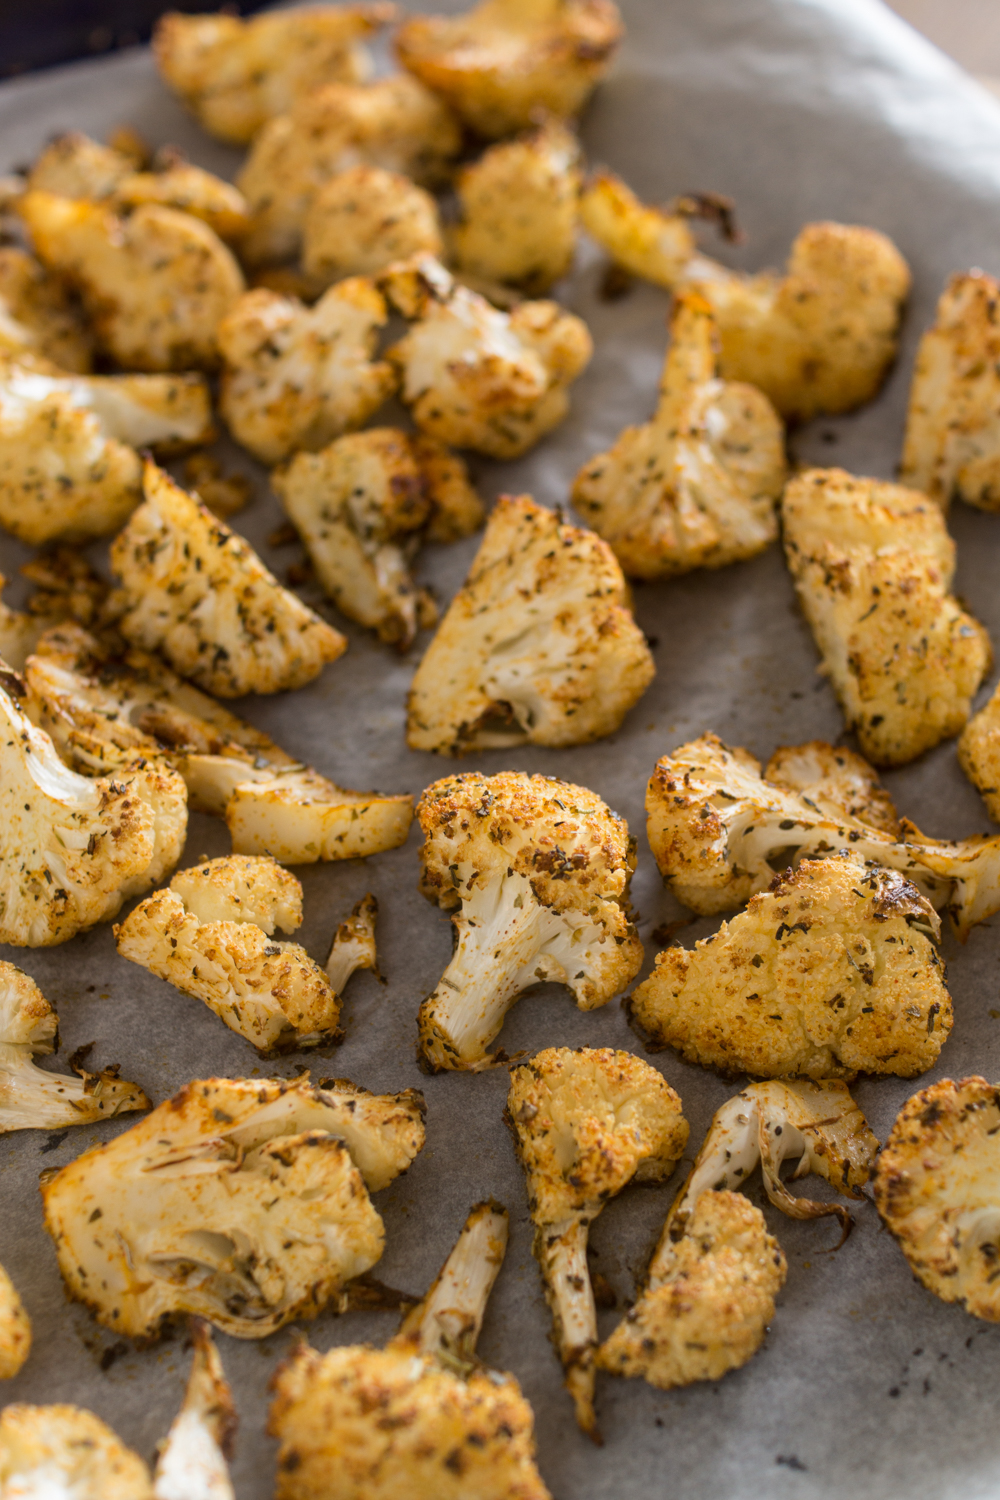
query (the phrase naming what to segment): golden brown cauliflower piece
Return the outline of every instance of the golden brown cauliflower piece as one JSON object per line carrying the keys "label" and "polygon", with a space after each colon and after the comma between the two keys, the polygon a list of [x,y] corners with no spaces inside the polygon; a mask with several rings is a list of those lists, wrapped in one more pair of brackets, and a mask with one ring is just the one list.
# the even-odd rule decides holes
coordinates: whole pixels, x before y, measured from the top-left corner
{"label": "golden brown cauliflower piece", "polygon": [[182,1406],[159,1450],[154,1481],[154,1500],[235,1500],[227,1460],[231,1455],[237,1420],[231,1391],[209,1328],[202,1320],[192,1319],[189,1332],[193,1357]]}
{"label": "golden brown cauliflower piece", "polygon": [[620,15],[612,0],[483,0],[471,10],[456,16],[412,16],[396,32],[396,52],[401,64],[446,100],[472,129],[491,140],[530,127],[540,109],[560,119],[577,115],[607,69],[624,31]]}
{"label": "golden brown cauliflower piece", "polygon": [[435,198],[404,175],[378,166],[360,164],[331,176],[313,196],[303,222],[302,263],[305,273],[324,287],[348,275],[374,275],[395,261],[426,253],[438,257],[443,253],[443,237]]}
{"label": "golden brown cauliflower piece", "polygon": [[[29,1354],[32,1340],[32,1330],[30,1320],[18,1293],[5,1269],[0,1265],[0,1379],[12,1378],[20,1371]],[[3,1458],[2,1425],[0,1425],[0,1481],[3,1477]]]}
{"label": "golden brown cauliflower piece", "polygon": [[[12,609],[0,600],[0,659],[17,673],[23,673],[29,656],[37,649],[42,637],[54,628],[79,619],[94,625],[101,616],[110,590],[108,584],[91,569],[85,557],[67,547],[55,547],[21,566],[20,573],[40,585],[29,598],[23,611]],[[24,706],[31,717],[30,699]],[[0,590],[6,581],[0,573]]]}
{"label": "golden brown cauliflower piece", "polygon": [[849,728],[856,732],[863,754],[879,765],[903,764],[965,727],[973,696],[990,666],[991,650],[986,630],[965,611],[950,592],[956,552],[938,506],[917,492],[877,480],[855,478],[842,470],[811,469],[799,475],[788,484],[781,507],[786,555],[802,608],[814,634]]}
{"label": "golden brown cauliflower piece", "polygon": [[590,790],[550,777],[511,772],[489,776],[473,773],[440,779],[425,791],[416,810],[425,839],[421,852],[421,889],[428,899],[453,913],[456,951],[436,990],[422,1003],[419,1020],[422,1052],[431,1068],[479,1071],[504,1061],[504,1053],[485,1050],[500,1031],[505,1013],[522,992],[536,982],[555,981],[570,987],[580,1009],[591,1010],[605,1004],[635,976],[642,962],[642,946],[629,919],[628,890],[636,855],[625,821]]}
{"label": "golden brown cauliflower piece", "polygon": [[625,580],[610,548],[591,532],[565,524],[557,514],[526,497],[502,497],[494,509],[465,584],[453,600],[413,678],[409,696],[407,736],[409,747],[452,755],[529,743],[558,746],[586,743],[614,732],[651,682],[656,670],[646,640],[630,612]]}
{"label": "golden brown cauliflower piece", "polygon": [[51,274],[31,255],[19,248],[3,245],[0,249],[0,351],[21,355],[26,354],[50,360],[66,371],[84,373],[91,369],[93,339],[80,310],[71,299],[61,279]]}
{"label": "golden brown cauliflower piece", "polygon": [[588,180],[580,199],[580,219],[584,228],[608,252],[614,263],[632,274],[670,289],[680,282],[697,255],[697,245],[686,216],[644,205],[620,178],[609,172],[598,172]]}
{"label": "golden brown cauliflower piece", "polygon": [[19,1403],[7,1405],[0,1415],[0,1493],[12,1496],[72,1496],[74,1500],[155,1500],[146,1463],[135,1453],[124,1446],[113,1431],[89,1411],[67,1404],[39,1405]]}
{"label": "golden brown cauliflower piece", "polygon": [[120,182],[136,170],[134,157],[110,145],[104,145],[82,132],[72,131],[60,133],[50,138],[27,172],[26,186],[28,191],[40,191],[72,199],[102,200],[110,197]]}
{"label": "golden brown cauliflower piece", "polygon": [[417,1092],[375,1096],[342,1079],[319,1089],[302,1077],[295,1080],[195,1079],[129,1131],[83,1154],[42,1184],[46,1228],[52,1236],[67,1291],[119,1336],[150,1340],[181,1313],[195,1313],[236,1338],[264,1338],[294,1318],[314,1316],[341,1295],[349,1281],[371,1269],[382,1253],[385,1230],[369,1196],[406,1170],[424,1143],[423,1099]]}
{"label": "golden brown cauliflower piece", "polygon": [[651,423],[625,429],[612,449],[587,462],[573,481],[572,500],[579,512],[612,547],[627,574],[648,579],[671,576],[699,566],[719,567],[760,553],[778,535],[775,508],[786,479],[783,424],[766,397],[752,386],[725,382],[717,378],[718,357],[715,321],[709,304],[690,291],[678,297],[671,320],[671,339],[661,379],[659,405]]}
{"label": "golden brown cauliflower piece", "polygon": [[568,387],[589,363],[593,346],[585,322],[549,301],[524,301],[507,313],[493,306],[481,295],[460,284],[432,257],[421,257],[390,269],[380,280],[397,309],[414,321],[406,336],[386,352],[403,377],[401,395],[419,430],[454,447],[473,449],[495,458],[508,459],[522,455],[563,420],[569,409]]}
{"label": "golden brown cauliflower piece", "polygon": [[1000,687],[998,687],[984,707],[970,719],[958,741],[957,752],[960,765],[967,776],[983,797],[990,817],[995,822],[1000,822]]}
{"label": "golden brown cauliflower piece", "polygon": [[131,644],[150,650],[160,649],[177,671],[222,697],[236,697],[248,692],[272,693],[305,685],[346,649],[346,639],[279,584],[248,545],[149,460],[144,467],[145,500],[111,546],[111,566],[123,583],[118,593],[118,629]]}
{"label": "golden brown cauliflower piece", "polygon": [[554,1048],[537,1054],[512,1072],[506,1112],[527,1179],[530,1211],[536,1228],[534,1244],[554,1322],[554,1337],[581,1429],[600,1443],[594,1410],[594,1354],[597,1344],[596,1308],[587,1259],[588,1228],[606,1204],[633,1180],[659,1180],[669,1177],[687,1142],[689,1127],[681,1112],[681,1100],[656,1069],[626,1051]]}

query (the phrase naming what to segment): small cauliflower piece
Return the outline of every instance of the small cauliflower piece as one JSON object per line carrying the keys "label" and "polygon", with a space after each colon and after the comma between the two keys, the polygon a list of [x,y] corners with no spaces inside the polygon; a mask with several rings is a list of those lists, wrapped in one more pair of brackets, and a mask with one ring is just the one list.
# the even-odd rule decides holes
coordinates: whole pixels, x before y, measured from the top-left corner
{"label": "small cauliflower piece", "polygon": [[670,289],[680,282],[697,255],[697,245],[686,216],[644,205],[620,178],[609,172],[599,172],[589,179],[581,195],[579,206],[580,221],[589,234],[608,252],[614,263],[634,275]]}
{"label": "small cauliflower piece", "polygon": [[589,363],[593,345],[585,323],[549,300],[521,302],[508,313],[491,305],[482,295],[459,283],[432,257],[424,256],[391,268],[381,279],[394,306],[414,322],[405,337],[386,352],[402,374],[401,396],[419,430],[452,446],[471,449],[501,460],[520,457],[563,420],[569,409],[568,387]]}
{"label": "small cauliflower piece", "polygon": [[226,1459],[230,1458],[237,1422],[231,1391],[209,1329],[202,1321],[195,1319],[189,1333],[195,1349],[182,1407],[172,1425],[158,1457],[153,1486],[153,1500],[235,1500]]}
{"label": "small cauliflower piece", "polygon": [[424,1144],[423,1100],[417,1092],[375,1096],[339,1080],[327,1089],[312,1087],[305,1077],[294,1080],[207,1079],[193,1081],[136,1126],[105,1145],[91,1149],[42,1183],[46,1227],[53,1238],[67,1291],[120,1336],[151,1340],[177,1315],[192,1312],[237,1338],[264,1338],[295,1318],[314,1316],[337,1298],[349,1281],[371,1269],[382,1253],[385,1228],[368,1195],[404,1172]]}
{"label": "small cauliflower piece", "polygon": [[429,193],[402,174],[371,165],[360,164],[335,174],[313,196],[303,222],[302,263],[305,273],[324,287],[348,275],[374,275],[395,261],[425,253],[440,258],[444,245],[437,205]]}
{"label": "small cauliflower piece", "polygon": [[354,972],[361,969],[369,969],[381,980],[378,968],[375,930],[378,913],[378,901],[373,893],[368,893],[355,904],[350,915],[337,928],[325,967],[328,978],[338,994],[342,994],[346,983]]}
{"label": "small cauliflower piece", "polygon": [[606,1204],[633,1180],[663,1180],[670,1176],[690,1133],[677,1095],[656,1069],[626,1051],[552,1048],[512,1070],[506,1110],[527,1180],[530,1209],[535,1226],[534,1253],[539,1263],[554,1323],[554,1336],[580,1428],[600,1444],[594,1409],[594,1353],[598,1341],[595,1303],[587,1259],[588,1228]]}
{"label": "small cauliflower piece", "polygon": [[66,371],[84,373],[90,370],[92,361],[92,336],[83,319],[81,310],[74,305],[61,279],[50,274],[36,259],[20,248],[4,245],[0,250],[0,351],[49,359]]}
{"label": "small cauliflower piece", "polygon": [[[28,599],[25,610],[14,610],[0,601],[0,659],[17,673],[23,673],[30,655],[37,649],[43,637],[54,628],[77,619],[95,625],[101,616],[110,588],[91,568],[85,557],[67,547],[55,547],[24,564],[19,571],[39,586]],[[6,581],[0,573],[0,591]],[[31,717],[30,699],[26,707]]]}
{"label": "small cauliflower piece", "polygon": [[880,765],[902,765],[962,729],[968,720],[972,698],[991,665],[990,637],[950,593],[956,551],[939,507],[918,492],[880,481],[856,478],[841,470],[812,469],[793,478],[781,503],[786,556],[800,601],[850,729],[856,732],[864,756]]}
{"label": "small cauliflower piece", "polygon": [[958,741],[957,750],[959,762],[966,775],[983,797],[989,815],[994,822],[1000,822],[1000,686],[981,710],[969,720]]}
{"label": "small cauliflower piece", "polygon": [[153,38],[153,54],[161,75],[210,134],[233,145],[247,145],[268,120],[292,108],[296,102],[325,83],[361,81],[369,75],[371,62],[363,41],[393,18],[394,6],[378,4],[301,6],[246,19],[223,13],[191,15],[170,11],[160,17]]}
{"label": "small cauliflower piece", "polygon": [[341,172],[364,165],[400,174],[430,188],[444,181],[461,146],[461,130],[446,105],[413,78],[401,73],[366,85],[334,83],[299,97],[287,113],[273,118],[258,134],[236,183],[248,202],[252,223],[240,251],[252,266],[294,258],[301,246],[305,219],[316,193]]}
{"label": "small cauliflower piece", "polygon": [[8,1404],[0,1414],[0,1494],[13,1500],[30,1497],[44,1500],[129,1500],[154,1500],[147,1467],[141,1458],[123,1445],[114,1432],[89,1411],[67,1404],[40,1405]]}
{"label": "small cauliflower piece", "polygon": [[73,131],[60,133],[50,138],[27,172],[26,191],[39,191],[67,198],[97,201],[109,198],[124,179],[135,172],[135,158],[111,145],[104,145],[82,132]]}
{"label": "small cauliflower piece", "polygon": [[276,1500],[432,1500],[552,1500],[536,1468],[532,1411],[514,1378],[480,1365],[474,1352],[490,1293],[504,1257],[507,1241],[507,1211],[491,1201],[474,1207],[438,1279],[383,1351],[364,1345],[334,1347],[322,1356],[302,1342],[275,1373],[268,1431],[280,1440]]}
{"label": "small cauliflower piece", "polygon": [[587,743],[614,732],[651,682],[656,670],[646,640],[630,612],[624,576],[609,546],[591,532],[565,524],[556,513],[524,497],[502,497],[488,520],[486,532],[465,584],[453,600],[415,674],[409,694],[407,740],[411,748],[451,755],[528,743],[559,746]]}
{"label": "small cauliflower piece", "polygon": [[245,295],[217,329],[224,365],[219,408],[234,437],[263,463],[274,464],[299,449],[314,451],[342,434],[361,427],[395,390],[397,376],[389,362],[374,359],[379,330],[388,319],[384,300],[371,281],[360,277],[347,279],[330,288],[312,309],[292,298],[259,287]]}
{"label": "small cauliflower piece", "polygon": [[493,139],[530,127],[540,109],[561,120],[578,114],[609,66],[624,30],[618,8],[609,0],[485,0],[458,16],[412,16],[397,30],[395,41],[397,55],[402,65],[443,98],[475,132]]}
{"label": "small cauliflower piece", "polygon": [[[0,1379],[13,1378],[21,1369],[29,1354],[32,1340],[32,1329],[30,1320],[18,1293],[5,1269],[0,1265]],[[0,1463],[2,1463],[2,1443],[0,1443]]]}
{"label": "small cauliflower piece", "polygon": [[421,891],[453,916],[456,951],[436,990],[422,1004],[419,1021],[422,1052],[431,1068],[479,1071],[505,1061],[503,1053],[485,1050],[499,1032],[506,1012],[521,993],[537,982],[556,981],[570,988],[581,1010],[591,1010],[605,1004],[635,976],[642,962],[642,946],[629,918],[628,890],[636,855],[625,821],[590,790],[550,777],[511,772],[489,776],[473,773],[441,779],[424,792],[416,812],[426,839],[421,850]]}
{"label": "small cauliflower piece", "polygon": [[215,329],[244,292],[244,278],[232,254],[207,224],[183,211],[154,202],[142,204],[124,219],[103,203],[76,200],[40,191],[27,192],[17,205],[41,261],[79,291],[101,349],[125,368],[151,371],[214,367],[219,363]]}
{"label": "small cauliflower piece", "polygon": [[116,623],[123,636],[134,646],[161,651],[177,671],[222,697],[236,697],[248,692],[272,693],[305,685],[347,649],[346,639],[277,582],[252,549],[194,497],[187,494],[152,461],[145,462],[143,479],[145,500],[111,546],[111,565],[123,584],[116,597],[121,614]]}
{"label": "small cauliflower piece", "polygon": [[576,509],[612,547],[628,575],[657,580],[701,566],[718,567],[756,555],[778,536],[775,508],[786,479],[783,424],[766,397],[752,386],[718,380],[715,320],[710,307],[697,293],[680,294],[671,319],[671,339],[661,379],[659,405],[651,423],[625,429],[612,449],[590,460],[577,474],[571,494]]}
{"label": "small cauliflower piece", "polygon": [[952,1004],[935,944],[941,924],[929,901],[900,873],[845,855],[807,862],[775,879],[768,891],[752,897],[747,909],[690,952],[673,946],[658,954],[655,970],[631,996],[631,1013],[656,1043],[676,1047],[686,1061],[729,1072],[761,1077],[851,1078],[858,1072],[913,1077],[934,1065],[953,1024]]}

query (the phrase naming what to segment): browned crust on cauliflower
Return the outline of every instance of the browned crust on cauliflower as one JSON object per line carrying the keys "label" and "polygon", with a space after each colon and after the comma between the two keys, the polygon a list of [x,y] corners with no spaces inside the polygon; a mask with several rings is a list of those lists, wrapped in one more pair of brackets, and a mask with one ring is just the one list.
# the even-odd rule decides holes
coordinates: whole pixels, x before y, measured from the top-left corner
{"label": "browned crust on cauliflower", "polygon": [[80,309],[73,301],[61,279],[49,273],[40,262],[24,250],[4,245],[0,250],[0,347],[15,354],[27,353],[48,359],[66,371],[85,373],[91,369],[93,338]]}
{"label": "browned crust on cauliflower", "polygon": [[324,287],[347,275],[374,275],[393,262],[419,254],[443,255],[444,245],[437,205],[432,195],[402,174],[362,163],[334,175],[317,190],[310,203],[303,222],[302,266],[305,273]]}
{"label": "browned crust on cauliflower", "polygon": [[146,1463],[122,1443],[112,1429],[87,1410],[68,1404],[36,1405],[17,1403],[8,1405],[0,1415],[0,1485],[12,1493],[37,1493],[36,1484],[55,1493],[72,1494],[84,1500],[99,1496],[104,1500],[154,1500]]}
{"label": "browned crust on cauliflower", "polygon": [[966,775],[983,797],[989,815],[994,822],[1000,822],[1000,688],[997,688],[979,712],[970,719],[959,739],[957,749],[959,762]]}

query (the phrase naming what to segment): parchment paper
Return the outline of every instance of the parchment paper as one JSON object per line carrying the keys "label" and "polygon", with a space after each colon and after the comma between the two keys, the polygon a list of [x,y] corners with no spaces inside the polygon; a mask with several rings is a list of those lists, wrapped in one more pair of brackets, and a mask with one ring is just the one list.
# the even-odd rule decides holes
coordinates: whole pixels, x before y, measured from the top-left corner
{"label": "parchment paper", "polygon": [[[602,1376],[598,1408],[607,1446],[599,1453],[577,1432],[550,1342],[521,1178],[502,1119],[506,1072],[424,1078],[414,1062],[415,1013],[450,955],[449,923],[417,894],[417,832],[403,849],[362,862],[303,868],[306,947],[322,961],[335,923],[368,888],[381,902],[379,949],[388,987],[361,973],[347,990],[344,1047],[309,1064],[380,1090],[422,1086],[429,1104],[427,1147],[407,1176],[375,1199],[388,1227],[387,1251],[376,1272],[386,1283],[421,1293],[446,1254],[471,1203],[492,1192],[510,1207],[512,1238],[479,1346],[484,1359],[516,1373],[536,1411],[541,1468],[557,1500],[669,1495],[677,1500],[995,1496],[1000,1486],[1000,1331],[940,1303],[916,1284],[870,1205],[861,1205],[853,1238],[832,1255],[833,1225],[794,1223],[765,1208],[790,1264],[766,1347],[739,1373],[673,1394]],[[875,0],[623,0],[629,40],[584,123],[585,148],[654,201],[694,188],[733,194],[749,237],[734,260],[749,267],[780,263],[802,222],[827,217],[876,225],[895,238],[916,274],[900,363],[881,399],[853,418],[816,422],[791,438],[796,458],[892,476],[914,349],[947,273],[976,264],[1000,272],[1000,108]],[[581,750],[484,754],[467,765],[547,771],[591,785],[628,818],[641,843],[634,893],[652,964],[651,928],[682,914],[664,894],[644,837],[643,789],[658,755],[709,728],[766,758],[776,744],[840,735],[841,722],[776,546],[753,563],[636,589],[637,618],[656,643],[657,679],[617,736]],[[87,1404],[148,1458],[175,1413],[189,1361],[178,1339],[143,1352],[124,1349],[64,1299],[52,1246],[42,1228],[36,1175],[123,1128],[128,1121],[51,1138],[29,1131],[0,1139],[0,1257],[23,1294],[35,1326],[35,1350],[4,1398]],[[83,1041],[161,1101],[192,1076],[297,1072],[302,1057],[265,1066],[203,1006],[117,957],[108,926],[55,950],[3,952],[35,976],[61,1016],[61,1065]],[[562,298],[590,322],[598,352],[574,391],[570,420],[521,463],[478,466],[485,494],[526,490],[551,506],[563,502],[577,466],[651,411],[665,340],[666,294],[645,286],[614,305],[596,299],[601,257],[584,247]],[[348,655],[295,696],[251,700],[240,711],[344,785],[418,791],[454,765],[404,748],[404,698],[412,667],[339,618],[352,643]],[[231,173],[238,157],[205,138],[160,87],[146,53],[137,51],[0,86],[0,166],[29,160],[50,132],[73,127],[97,134],[130,120],[155,143],[174,140],[204,165]],[[921,1080],[978,1072],[1000,1078],[1000,946],[996,924],[977,927],[964,950],[945,940],[957,1022],[938,1069]],[[218,1338],[242,1420],[234,1473],[240,1500],[271,1495],[274,1445],[264,1434],[268,1378],[296,1335],[289,1330],[259,1345]],[[932,834],[956,837],[987,827],[986,814],[947,745],[887,780],[902,810]],[[501,1034],[507,1052],[559,1044],[640,1047],[616,1002],[585,1017],[552,985],[521,999]],[[609,1206],[592,1231],[599,1265],[623,1300],[631,1296],[680,1177],[667,1186],[631,1190]],[[1000,642],[1000,519],[958,505],[949,521],[959,544],[958,590]],[[666,1052],[653,1059],[682,1096],[696,1149],[711,1114],[733,1088]],[[259,480],[252,506],[234,520],[280,575],[297,554],[269,550],[265,539],[282,517],[259,469],[239,460]],[[306,1326],[317,1347],[389,1336],[393,1314],[351,1314]],[[856,1093],[881,1139],[916,1083],[861,1081]],[[420,574],[449,599],[478,544],[427,552]],[[229,849],[223,824],[193,816],[184,863]],[[5,538],[0,563],[9,576],[26,554]],[[687,945],[714,925],[702,920],[680,934]]]}

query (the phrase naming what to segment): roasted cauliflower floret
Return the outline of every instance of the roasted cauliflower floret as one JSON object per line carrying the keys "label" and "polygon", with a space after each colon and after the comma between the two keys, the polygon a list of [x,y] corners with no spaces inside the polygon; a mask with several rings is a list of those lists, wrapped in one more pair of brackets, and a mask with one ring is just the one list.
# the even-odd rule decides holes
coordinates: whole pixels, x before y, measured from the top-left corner
{"label": "roasted cauliflower floret", "polygon": [[383,1351],[364,1346],[334,1347],[323,1356],[302,1343],[274,1377],[269,1429],[279,1440],[277,1500],[442,1500],[551,1500],[536,1468],[532,1412],[514,1377],[481,1366],[474,1353],[488,1298],[507,1247],[507,1213],[493,1202],[475,1207],[433,1287]]}
{"label": "roasted cauliflower floret", "polygon": [[688,1129],[679,1098],[657,1070],[626,1051],[556,1048],[541,1052],[512,1072],[507,1111],[526,1178],[535,1233],[534,1252],[541,1270],[554,1322],[554,1336],[580,1427],[600,1443],[593,1406],[597,1336],[596,1309],[587,1260],[588,1228],[609,1200],[633,1180],[660,1180],[670,1175],[686,1144]]}
{"label": "roasted cauliflower floret", "polygon": [[539,109],[561,119],[577,115],[606,71],[623,34],[622,20],[612,0],[484,0],[474,8],[457,16],[413,16],[396,33],[395,48],[401,64],[447,101],[467,124],[480,134],[494,139],[529,127]]}
{"label": "roasted cauliflower floret", "polygon": [[776,507],[786,476],[782,422],[765,396],[753,387],[718,380],[715,323],[710,307],[699,295],[686,292],[677,300],[671,322],[671,341],[661,379],[659,405],[651,423],[625,429],[612,449],[589,461],[576,476],[571,497],[578,511],[612,547],[627,574],[648,579],[663,578],[700,566],[717,567],[756,555],[777,537]]}
{"label": "roasted cauliflower floret", "polygon": [[0,1495],[15,1497],[23,1496],[70,1497],[74,1500],[155,1500],[146,1463],[135,1453],[124,1446],[113,1431],[89,1411],[67,1404],[33,1406],[18,1402],[7,1406],[0,1413]]}
{"label": "roasted cauliflower floret", "polygon": [[290,111],[271,120],[256,138],[237,182],[249,205],[252,223],[241,250],[252,264],[277,262],[293,257],[300,248],[305,218],[315,195],[331,177],[360,165],[379,167],[432,187],[444,179],[461,145],[461,130],[446,105],[414,79],[404,74],[385,78],[367,86],[335,83],[298,98]]}
{"label": "roasted cauliflower floret", "polygon": [[957,750],[959,762],[964,772],[982,795],[990,817],[995,822],[1000,822],[1000,687],[979,712],[970,719],[958,741]]}
{"label": "roasted cauliflower floret", "polygon": [[154,1479],[154,1500],[235,1500],[227,1460],[231,1452],[237,1421],[231,1391],[209,1329],[201,1320],[193,1320],[190,1334],[194,1347],[193,1358],[182,1406],[169,1431],[158,1457]]}
{"label": "roasted cauliflower floret", "polygon": [[368,893],[355,904],[350,914],[337,928],[325,967],[328,978],[338,994],[343,994],[344,987],[353,973],[362,969],[369,969],[381,980],[378,968],[375,931],[378,912],[378,901],[374,894]]}
{"label": "roasted cauliflower floret", "polygon": [[787,487],[782,505],[785,552],[797,593],[850,729],[855,730],[863,753],[877,764],[901,765],[962,729],[968,720],[972,698],[989,668],[992,655],[988,635],[950,593],[956,551],[938,506],[917,492],[876,480],[854,478],[842,470],[815,470],[799,474]]}
{"label": "roasted cauliflower floret", "polygon": [[952,1027],[953,1011],[935,944],[940,922],[928,900],[899,873],[846,856],[802,863],[749,901],[749,907],[690,952],[673,946],[658,954],[654,973],[632,994],[631,1013],[656,1042],[676,1047],[687,1061],[750,1076],[853,1077],[858,1071],[912,1077],[933,1066]]}
{"label": "roasted cauliflower floret", "polygon": [[292,298],[260,288],[247,293],[218,328],[218,342],[225,361],[219,407],[234,437],[263,462],[273,464],[299,449],[316,450],[338,436],[362,426],[395,390],[396,376],[391,364],[373,358],[379,331],[388,318],[384,300],[370,281],[354,277],[331,287],[312,309]]}
{"label": "roasted cauliflower floret", "polygon": [[276,926],[287,933],[300,926],[302,890],[298,881],[268,857],[232,855],[178,873],[169,886],[140,903],[114,931],[119,954],[207,1004],[224,1023],[266,1055],[338,1041],[339,997],[325,973],[298,944],[271,941]]}
{"label": "roasted cauliflower floret", "polygon": [[[67,547],[55,547],[21,566],[20,572],[39,586],[28,599],[24,610],[14,610],[0,601],[0,659],[16,672],[23,672],[29,657],[37,648],[43,636],[55,627],[78,619],[93,624],[100,620],[110,591],[108,584],[91,569],[85,557]],[[6,581],[0,573],[0,590]]]}
{"label": "roasted cauliflower floret", "polygon": [[491,147],[479,161],[463,169],[456,183],[461,215],[452,237],[452,247],[461,273],[488,281],[514,284],[533,296],[544,292],[569,271],[574,255],[581,175],[579,170],[580,146],[574,134],[559,122],[547,122],[519,139]]}
{"label": "roasted cauliflower floret", "polygon": [[104,145],[81,131],[61,132],[49,139],[27,174],[27,191],[40,191],[71,199],[87,199],[96,201],[109,198],[122,180],[136,171],[135,158],[111,145]]}
{"label": "roasted cauliflower floret", "polygon": [[845,814],[859,822],[898,838],[902,828],[890,794],[882,785],[874,768],[861,756],[843,746],[834,747],[823,741],[813,741],[791,747],[781,746],[772,754],[764,772],[765,781],[784,789],[808,794],[809,801],[822,813],[838,818]]}
{"label": "roasted cauliflower floret", "polygon": [[101,348],[123,367],[142,370],[178,370],[213,367],[219,362],[215,328],[245,290],[243,276],[232,254],[208,225],[184,211],[154,203],[143,204],[124,219],[105,205],[36,191],[27,193],[17,205],[41,261],[79,290]]}
{"label": "roasted cauliflower floret", "polygon": [[415,320],[406,336],[386,352],[402,373],[401,397],[421,431],[455,447],[473,449],[495,458],[508,459],[522,455],[564,419],[569,408],[568,387],[588,364],[593,347],[584,321],[548,301],[521,302],[509,313],[492,306],[483,296],[458,283],[430,256],[391,268],[382,279],[392,302],[405,316]]}
{"label": "roasted cauliflower floret", "polygon": [[148,1339],[183,1312],[202,1316],[235,1338],[264,1338],[294,1318],[313,1316],[337,1297],[348,1281],[370,1269],[382,1254],[385,1229],[368,1196],[407,1169],[424,1142],[422,1097],[414,1092],[376,1097],[340,1080],[323,1090],[300,1078],[293,1082],[240,1079],[195,1080],[123,1135],[82,1155],[42,1184],[46,1223],[69,1294],[119,1335]]}
{"label": "roasted cauliflower floret", "polygon": [[633,978],[642,962],[642,946],[629,919],[628,886],[634,867],[634,845],[624,821],[590,790],[546,776],[509,772],[491,776],[474,773],[439,780],[424,792],[416,812],[426,839],[421,852],[421,888],[426,897],[453,914],[456,951],[436,990],[424,1001],[420,1013],[421,1049],[432,1069],[482,1070],[504,1061],[504,1054],[485,1051],[502,1027],[504,1015],[522,991],[537,982],[556,981],[570,988],[581,1010],[603,1006]]}
{"label": "roasted cauliflower floret", "polygon": [[608,253],[615,264],[632,274],[670,289],[680,282],[697,255],[697,245],[686,216],[643,204],[620,178],[608,172],[599,172],[589,179],[581,195],[579,208],[581,224]]}
{"label": "roasted cauliflower floret", "polygon": [[367,78],[371,64],[363,41],[392,18],[394,6],[387,4],[302,6],[244,19],[224,13],[196,15],[168,12],[160,18],[154,35],[153,53],[162,78],[180,96],[208,133],[235,145],[247,145],[265,123],[323,84],[337,81],[352,82]]}
{"label": "roasted cauliflower floret", "polygon": [[444,245],[437,206],[432,196],[401,173],[362,163],[337,173],[322,185],[312,198],[303,223],[302,261],[304,272],[324,286],[348,275],[374,275],[395,261],[421,254],[442,256]]}
{"label": "roasted cauliflower floret", "polygon": [[0,1265],[0,1379],[12,1378],[20,1371],[30,1352],[32,1337],[31,1323],[20,1297],[7,1272]]}
{"label": "roasted cauliflower floret", "polygon": [[0,351],[20,355],[25,354],[48,359],[67,371],[84,373],[92,367],[92,338],[79,308],[74,305],[60,278],[49,274],[41,264],[24,250],[3,245],[0,249]]}
{"label": "roasted cauliflower floret", "polygon": [[646,640],[631,614],[624,577],[609,547],[592,533],[563,523],[558,514],[524,497],[502,497],[491,514],[482,543],[465,584],[453,600],[415,674],[409,694],[407,740],[411,748],[450,754],[529,743],[558,746],[586,743],[614,732],[651,682],[656,670]]}
{"label": "roasted cauliflower floret", "polygon": [[144,469],[145,500],[111,546],[111,565],[123,584],[118,593],[118,629],[131,644],[150,650],[159,649],[179,672],[221,697],[236,697],[248,692],[271,693],[304,685],[346,650],[346,639],[279,584],[248,545],[149,460]]}

